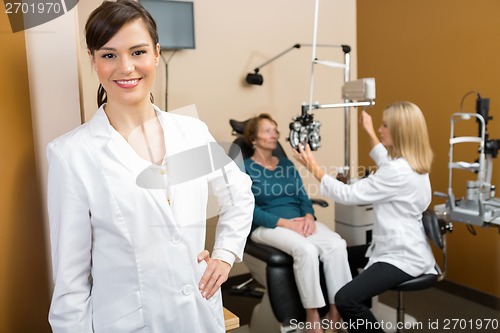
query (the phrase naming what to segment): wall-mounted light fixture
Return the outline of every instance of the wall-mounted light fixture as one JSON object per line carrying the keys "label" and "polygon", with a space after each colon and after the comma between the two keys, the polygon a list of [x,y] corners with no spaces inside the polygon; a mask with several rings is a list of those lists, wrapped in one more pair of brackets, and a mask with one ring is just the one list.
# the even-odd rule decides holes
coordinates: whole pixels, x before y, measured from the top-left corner
{"label": "wall-mounted light fixture", "polygon": [[[297,43],[292,46],[258,66],[254,69],[254,73],[248,73],[245,79],[246,83],[250,85],[262,85],[264,80],[262,75],[260,73],[260,69],[270,63],[286,54],[292,50],[301,48],[303,46],[308,47],[312,47],[312,44],[303,44]],[[326,65],[332,67],[345,67],[345,64],[341,63],[337,63],[329,61],[324,61],[316,60],[316,63]],[[318,44],[317,47],[339,47],[343,48],[344,52],[350,52],[350,47],[347,45],[336,45],[322,44]]]}
{"label": "wall-mounted light fixture", "polygon": [[263,78],[261,74],[259,74],[259,70],[263,67],[284,55],[289,52],[295,48],[299,48],[302,46],[298,43],[285,50],[262,64],[254,69],[254,73],[248,73],[245,80],[248,84],[253,85],[262,85],[263,83]]}

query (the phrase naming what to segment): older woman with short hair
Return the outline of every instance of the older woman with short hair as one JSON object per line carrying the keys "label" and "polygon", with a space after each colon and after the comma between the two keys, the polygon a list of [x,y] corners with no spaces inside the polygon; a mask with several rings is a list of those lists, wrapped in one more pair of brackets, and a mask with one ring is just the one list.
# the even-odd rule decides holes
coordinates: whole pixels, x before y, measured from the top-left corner
{"label": "older woman with short hair", "polygon": [[[255,242],[272,246],[292,256],[294,261],[294,272],[301,301],[306,311],[306,328],[308,332],[323,332],[324,326],[331,326],[335,327],[335,323],[340,323],[340,316],[336,308],[334,299],[338,290],[352,279],[347,258],[346,243],[339,235],[320,222],[315,221],[313,209],[298,172],[290,160],[273,156],[273,150],[277,147],[279,135],[276,122],[269,114],[262,114],[250,120],[245,129],[245,139],[254,149],[253,155],[245,161],[245,168],[253,183],[252,188],[255,198],[255,205],[251,239]],[[322,260],[330,305],[328,318],[331,325],[322,325],[318,309],[326,305],[320,285],[319,264]]]}

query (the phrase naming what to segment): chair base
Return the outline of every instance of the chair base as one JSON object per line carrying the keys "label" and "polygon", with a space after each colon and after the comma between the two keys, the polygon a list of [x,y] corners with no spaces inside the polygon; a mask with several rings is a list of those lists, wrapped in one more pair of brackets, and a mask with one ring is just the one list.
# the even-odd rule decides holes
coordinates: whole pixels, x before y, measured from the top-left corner
{"label": "chair base", "polygon": [[[372,298],[372,306],[371,310],[375,317],[377,318],[378,322],[384,322],[384,329],[386,333],[397,332],[396,326],[397,320],[397,309],[393,308],[378,301],[378,296]],[[409,314],[405,313],[405,327],[409,327],[413,324],[417,324],[417,319]],[[389,329],[390,326],[393,329]]]}
{"label": "chair base", "polygon": [[[269,256],[256,248],[252,248],[255,252],[245,251],[244,262],[255,280],[265,287],[265,292],[260,303],[254,308],[249,326],[250,333],[275,333],[279,332],[284,333],[295,333],[299,332],[296,327],[299,321],[305,320],[305,310],[303,309],[295,282],[291,257],[282,257],[279,253],[275,253],[277,249],[272,250],[273,255]],[[323,295],[326,302],[327,296],[324,277],[325,276],[321,275],[321,283],[323,291]],[[329,303],[323,307],[318,309],[320,316],[324,316],[328,311]],[[268,262],[259,257],[267,258]],[[320,270],[322,270],[322,265],[320,262]]]}
{"label": "chair base", "polygon": [[266,270],[267,264],[263,261],[245,252],[244,258],[244,262],[251,273],[253,278],[265,288],[265,292],[260,303],[254,307],[249,325],[249,333],[274,333],[279,332],[281,326],[274,316],[270,302],[268,292],[268,287],[266,281]]}
{"label": "chair base", "polygon": [[269,299],[268,293],[266,289],[261,302],[254,307],[249,325],[249,333],[273,333],[280,332],[281,325],[276,319],[273,313]]}
{"label": "chair base", "polygon": [[284,326],[275,318],[270,302],[266,281],[266,268],[267,264],[263,261],[248,254],[245,254],[244,260],[245,264],[251,273],[253,278],[258,282],[265,287],[265,292],[260,303],[254,307],[249,325],[249,333],[278,333],[276,332],[285,333],[290,332],[298,333],[298,331],[288,326]]}
{"label": "chair base", "polygon": [[267,287],[266,270],[267,266],[266,262],[245,252],[243,262],[250,272],[253,278],[266,289],[266,293],[268,286]]}

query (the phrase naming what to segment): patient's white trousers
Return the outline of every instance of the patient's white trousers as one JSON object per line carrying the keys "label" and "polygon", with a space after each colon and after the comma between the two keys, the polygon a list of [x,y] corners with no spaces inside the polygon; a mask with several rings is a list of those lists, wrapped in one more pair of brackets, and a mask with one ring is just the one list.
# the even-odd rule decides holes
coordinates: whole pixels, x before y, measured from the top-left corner
{"label": "patient's white trousers", "polygon": [[333,305],[336,292],[352,279],[347,257],[346,242],[336,233],[321,223],[316,222],[316,233],[310,236],[305,237],[290,229],[281,227],[272,228],[258,227],[251,235],[251,239],[255,242],[272,246],[288,254],[293,257],[294,262],[293,266],[295,278],[302,304],[306,308],[319,308],[325,306],[325,303],[320,284],[319,267],[319,260],[323,261],[323,269],[328,292],[329,303]]}

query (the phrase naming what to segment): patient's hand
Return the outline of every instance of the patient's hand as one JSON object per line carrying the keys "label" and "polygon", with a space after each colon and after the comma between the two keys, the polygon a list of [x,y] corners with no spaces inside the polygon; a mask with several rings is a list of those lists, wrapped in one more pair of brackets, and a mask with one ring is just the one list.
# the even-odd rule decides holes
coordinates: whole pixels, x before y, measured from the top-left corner
{"label": "patient's hand", "polygon": [[315,220],[313,215],[308,213],[304,216],[305,222],[306,220],[304,232],[305,236],[307,236],[312,235],[316,233],[316,227]]}
{"label": "patient's hand", "polygon": [[307,214],[306,216],[289,219],[280,218],[277,225],[283,227],[290,229],[296,232],[305,237],[312,235],[316,232],[316,227],[314,219],[311,214]]}
{"label": "patient's hand", "polygon": [[211,259],[210,256],[209,251],[205,250],[198,254],[198,262],[205,260],[208,265],[201,279],[199,284],[199,288],[204,298],[208,299],[214,295],[224,282],[228,279],[228,275],[231,268],[230,264],[218,259]]}

